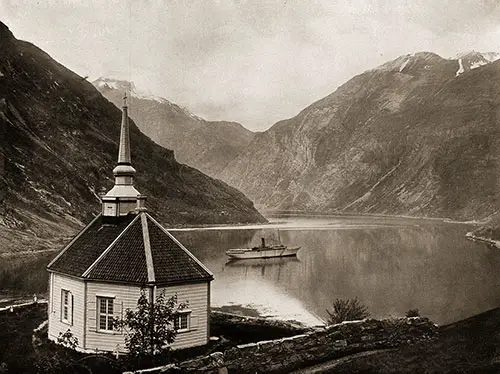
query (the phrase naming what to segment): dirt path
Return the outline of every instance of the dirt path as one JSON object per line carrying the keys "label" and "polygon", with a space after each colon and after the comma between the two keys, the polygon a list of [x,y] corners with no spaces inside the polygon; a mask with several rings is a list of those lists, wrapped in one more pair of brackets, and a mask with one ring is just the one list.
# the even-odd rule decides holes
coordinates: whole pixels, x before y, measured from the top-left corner
{"label": "dirt path", "polygon": [[384,350],[378,350],[362,352],[326,362],[321,364],[315,365],[308,368],[298,370],[291,373],[292,374],[306,374],[327,373],[331,372],[331,370],[338,366],[349,362],[357,359],[363,357],[374,355],[391,351],[391,349],[386,349]]}

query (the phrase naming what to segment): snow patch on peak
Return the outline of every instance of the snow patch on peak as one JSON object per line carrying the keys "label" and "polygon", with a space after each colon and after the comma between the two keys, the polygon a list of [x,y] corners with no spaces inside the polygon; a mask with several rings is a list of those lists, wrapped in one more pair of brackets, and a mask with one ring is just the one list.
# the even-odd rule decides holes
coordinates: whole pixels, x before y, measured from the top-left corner
{"label": "snow patch on peak", "polygon": [[179,111],[188,116],[194,119],[199,120],[204,120],[191,112],[186,108],[173,103],[166,99],[162,97],[151,94],[150,92],[145,91],[131,90],[131,95],[136,98],[144,100],[155,101],[161,104],[167,105],[172,108],[172,110],[179,112]]}
{"label": "snow patch on peak", "polygon": [[401,73],[407,65],[410,60],[408,59],[407,60],[406,59],[400,67],[399,70],[400,74]]}
{"label": "snow patch on peak", "polygon": [[473,62],[470,67],[471,70],[487,64],[488,64],[488,62],[482,61],[475,61],[477,62]]}
{"label": "snow patch on peak", "polygon": [[148,91],[138,90],[133,82],[111,78],[101,77],[93,82],[93,85],[99,89],[105,89],[116,90],[125,92],[129,93],[131,97],[141,100],[155,101],[156,102],[163,105],[168,105],[173,111],[180,112],[194,119],[199,120],[203,120],[203,119],[195,115],[185,108],[177,105],[171,102],[163,97],[152,94]]}
{"label": "snow patch on peak", "polygon": [[455,59],[461,59],[468,58],[476,56],[481,56],[481,53],[479,52],[474,51],[476,50],[472,50],[470,51],[458,53],[456,54]]}
{"label": "snow patch on peak", "polygon": [[166,99],[165,98],[153,95],[148,92],[133,90],[132,89],[131,94],[132,96],[139,99],[155,101],[162,104],[172,105],[173,104]]}
{"label": "snow patch on peak", "polygon": [[456,76],[458,76],[463,73],[464,73],[464,68],[462,62],[462,58],[459,58],[458,60],[459,68],[456,73]]}
{"label": "snow patch on peak", "polygon": [[496,61],[500,59],[500,53],[496,52],[485,52],[487,53],[482,53],[483,57],[490,62],[492,62]]}
{"label": "snow patch on peak", "polygon": [[97,87],[100,88],[105,88],[118,90],[125,91],[134,91],[135,89],[135,83],[124,80],[121,80],[110,78],[101,77],[92,83]]}

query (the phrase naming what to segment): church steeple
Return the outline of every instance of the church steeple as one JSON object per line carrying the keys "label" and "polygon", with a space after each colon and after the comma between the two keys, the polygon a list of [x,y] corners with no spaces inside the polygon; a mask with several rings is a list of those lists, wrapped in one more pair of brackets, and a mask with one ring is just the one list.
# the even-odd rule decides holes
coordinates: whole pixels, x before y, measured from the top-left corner
{"label": "church steeple", "polygon": [[142,207],[143,199],[133,185],[133,178],[136,172],[131,163],[130,139],[129,130],[129,121],[128,116],[127,97],[125,93],[124,98],[124,103],[122,109],[122,116],[117,166],[112,170],[115,177],[115,183],[113,188],[102,197],[102,212],[104,216],[121,216],[136,212],[139,205]]}
{"label": "church steeple", "polygon": [[118,158],[118,163],[113,172],[115,176],[115,185],[133,185],[133,177],[136,171],[131,164],[130,138],[129,131],[128,107],[126,102],[127,98],[126,94],[123,96],[124,102],[122,109],[122,117]]}
{"label": "church steeple", "polygon": [[124,164],[131,165],[130,140],[129,132],[128,113],[127,99],[127,95],[125,92],[123,99],[121,128],[119,149],[118,160],[118,165]]}

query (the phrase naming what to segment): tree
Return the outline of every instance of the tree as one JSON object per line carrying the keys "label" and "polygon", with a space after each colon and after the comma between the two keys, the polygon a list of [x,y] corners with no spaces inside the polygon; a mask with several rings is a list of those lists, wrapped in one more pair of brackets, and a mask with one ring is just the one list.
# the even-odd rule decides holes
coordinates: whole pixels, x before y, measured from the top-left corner
{"label": "tree", "polygon": [[332,305],[333,311],[326,310],[329,316],[328,324],[333,324],[340,323],[344,321],[360,320],[369,317],[370,313],[368,311],[366,306],[359,301],[357,297],[354,299],[335,299]]}
{"label": "tree", "polygon": [[152,357],[170,350],[170,345],[174,342],[177,332],[174,327],[174,319],[177,313],[187,307],[187,302],[183,303],[177,303],[177,294],[167,299],[164,291],[159,294],[154,301],[149,300],[144,289],[138,300],[136,310],[127,309],[123,319],[114,319],[115,329],[123,329],[125,333],[125,343],[130,355],[138,358],[145,357]]}

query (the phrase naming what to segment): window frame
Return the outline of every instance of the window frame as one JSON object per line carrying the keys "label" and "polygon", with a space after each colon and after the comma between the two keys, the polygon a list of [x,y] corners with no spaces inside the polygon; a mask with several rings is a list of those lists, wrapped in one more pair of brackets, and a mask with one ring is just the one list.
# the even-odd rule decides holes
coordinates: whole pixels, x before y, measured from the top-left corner
{"label": "window frame", "polygon": [[[115,297],[107,296],[101,296],[97,295],[96,298],[96,331],[100,333],[116,333],[114,328],[112,322],[115,317],[115,308],[116,304],[115,301]],[[105,317],[106,324],[106,328],[101,328],[101,317]],[[105,313],[101,312],[101,300],[105,301]],[[111,312],[108,311],[111,302]]]}
{"label": "window frame", "polygon": [[[192,311],[188,309],[187,310],[185,309],[186,310],[181,310],[174,313],[173,327],[178,332],[176,333],[181,333],[191,331],[191,317]],[[186,319],[186,327],[182,329],[182,319],[185,315]],[[177,330],[176,325],[180,327]]]}
{"label": "window frame", "polygon": [[[61,313],[60,318],[61,322],[71,325],[73,320],[72,296],[71,291],[67,289],[61,288]],[[66,312],[66,317],[65,315]]]}

